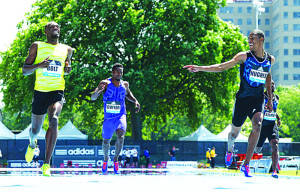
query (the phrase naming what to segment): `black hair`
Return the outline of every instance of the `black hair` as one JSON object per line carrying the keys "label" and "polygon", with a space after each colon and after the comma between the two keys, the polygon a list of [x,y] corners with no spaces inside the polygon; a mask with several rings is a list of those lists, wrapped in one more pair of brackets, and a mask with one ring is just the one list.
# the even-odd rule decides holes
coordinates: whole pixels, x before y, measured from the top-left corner
{"label": "black hair", "polygon": [[45,25],[44,29],[47,30],[47,28],[53,23],[57,23],[55,21],[51,21],[49,22]]}
{"label": "black hair", "polygon": [[265,39],[265,35],[264,32],[258,29],[254,29],[251,33],[255,34],[259,36],[259,38],[263,38],[263,43]]}
{"label": "black hair", "polygon": [[117,68],[122,68],[123,70],[123,65],[119,63],[115,63],[112,68],[112,72],[113,71]]}

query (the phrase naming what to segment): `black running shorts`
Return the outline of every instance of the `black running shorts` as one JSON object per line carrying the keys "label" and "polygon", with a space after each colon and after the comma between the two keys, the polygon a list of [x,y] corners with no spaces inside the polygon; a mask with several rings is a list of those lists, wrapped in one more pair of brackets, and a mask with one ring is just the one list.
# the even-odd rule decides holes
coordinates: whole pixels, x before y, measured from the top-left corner
{"label": "black running shorts", "polygon": [[275,122],[273,123],[267,124],[262,126],[262,127],[259,139],[257,146],[258,147],[263,147],[264,141],[265,143],[266,138],[268,138],[269,142],[273,139],[275,139],[279,140],[279,137],[278,128]]}
{"label": "black running shorts", "polygon": [[64,97],[64,92],[60,90],[59,91],[43,92],[37,91],[35,90],[34,92],[32,104],[32,113],[36,115],[42,115],[47,113],[47,110],[49,106],[57,102],[61,103],[62,106],[65,100]]}
{"label": "black running shorts", "polygon": [[263,97],[259,98],[253,97],[244,97],[242,98],[236,97],[235,103],[234,107],[233,112],[232,124],[237,127],[241,127],[244,123],[247,117],[248,116],[251,120],[255,113],[259,112],[263,112],[264,103],[264,99]]}

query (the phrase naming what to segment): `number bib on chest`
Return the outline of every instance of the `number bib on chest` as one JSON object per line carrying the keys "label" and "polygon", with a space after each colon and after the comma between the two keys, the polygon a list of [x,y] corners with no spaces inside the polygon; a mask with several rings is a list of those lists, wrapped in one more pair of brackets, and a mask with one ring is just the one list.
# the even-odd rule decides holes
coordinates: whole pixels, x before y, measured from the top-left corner
{"label": "number bib on chest", "polygon": [[51,62],[50,63],[48,67],[43,69],[43,75],[46,76],[57,77],[61,77],[62,73],[62,69],[61,62],[59,61],[49,60],[47,60]]}
{"label": "number bib on chest", "polygon": [[272,111],[271,112],[269,111],[265,111],[264,118],[265,120],[274,121],[276,120],[276,112]]}
{"label": "number bib on chest", "polygon": [[120,113],[121,109],[121,106],[119,101],[107,101],[106,106],[106,112],[109,113],[117,114]]}
{"label": "number bib on chest", "polygon": [[255,82],[259,83],[263,83],[263,85],[266,81],[266,80],[268,73],[263,71],[262,68],[257,69],[259,70],[251,69],[249,76],[249,80]]}

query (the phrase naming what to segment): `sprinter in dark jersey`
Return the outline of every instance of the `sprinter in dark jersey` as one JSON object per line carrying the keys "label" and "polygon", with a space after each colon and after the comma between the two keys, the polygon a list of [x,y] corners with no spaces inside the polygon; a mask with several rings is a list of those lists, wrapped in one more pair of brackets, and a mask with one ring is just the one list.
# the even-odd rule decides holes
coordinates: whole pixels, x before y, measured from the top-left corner
{"label": "sprinter in dark jersey", "polygon": [[208,72],[221,72],[231,68],[240,63],[240,87],[236,95],[235,106],[234,106],[232,122],[232,129],[228,136],[228,149],[226,153],[225,160],[226,165],[230,166],[233,160],[234,142],[238,135],[248,115],[252,122],[252,130],[248,140],[248,146],[244,163],[241,169],[244,173],[246,177],[253,177],[250,173],[249,164],[258,140],[263,119],[263,110],[264,98],[263,94],[264,90],[264,84],[266,84],[267,92],[270,99],[267,104],[267,109],[272,109],[271,76],[271,66],[275,61],[274,57],[264,51],[263,45],[265,37],[263,32],[260,30],[254,30],[249,34],[248,41],[250,50],[245,52],[241,52],[236,55],[230,60],[223,63],[206,66],[188,65],[183,67],[186,68],[191,72],[205,71]]}
{"label": "sprinter in dark jersey", "polygon": [[123,64],[115,63],[112,69],[112,77],[101,81],[98,86],[95,90],[91,97],[92,100],[96,100],[103,91],[104,113],[104,119],[102,133],[103,140],[102,145],[104,156],[104,160],[102,168],[102,172],[105,174],[107,171],[107,163],[109,159],[108,153],[110,146],[110,142],[113,135],[116,131],[117,140],[115,143],[115,156],[113,160],[114,162],[114,172],[119,175],[119,169],[118,158],[123,146],[127,126],[126,117],[126,113],[125,98],[134,103],[136,108],[138,108],[136,112],[138,112],[140,108],[140,104],[129,89],[129,82],[121,80],[123,73]]}
{"label": "sprinter in dark jersey", "polygon": [[[258,143],[255,149],[255,152],[258,153],[261,151],[266,138],[268,138],[270,145],[272,149],[272,171],[273,169],[272,177],[277,178],[278,178],[277,170],[279,154],[279,146],[278,148],[279,142],[279,138],[278,127],[280,127],[281,123],[280,118],[277,113],[277,107],[279,103],[279,96],[275,94],[274,95],[275,85],[274,81],[272,81],[273,104],[273,109],[272,111],[266,110],[264,112],[264,118],[262,123],[262,127]],[[266,93],[264,93],[265,101],[266,104],[268,101],[268,97]],[[276,122],[277,119],[277,124]]]}

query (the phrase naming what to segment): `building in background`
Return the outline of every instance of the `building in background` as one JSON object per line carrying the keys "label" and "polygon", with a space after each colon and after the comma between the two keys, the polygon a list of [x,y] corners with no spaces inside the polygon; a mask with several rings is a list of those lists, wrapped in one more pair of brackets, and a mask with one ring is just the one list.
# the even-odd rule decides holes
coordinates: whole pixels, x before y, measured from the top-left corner
{"label": "building in background", "polygon": [[251,31],[256,28],[256,21],[258,25],[258,29],[264,31],[266,37],[265,42],[265,50],[275,56],[276,61],[272,68],[272,77],[276,85],[298,85],[300,82],[300,0],[229,0],[226,7],[221,7],[218,11],[218,16],[225,21],[231,22],[235,25],[238,25],[242,34],[248,36]]}

